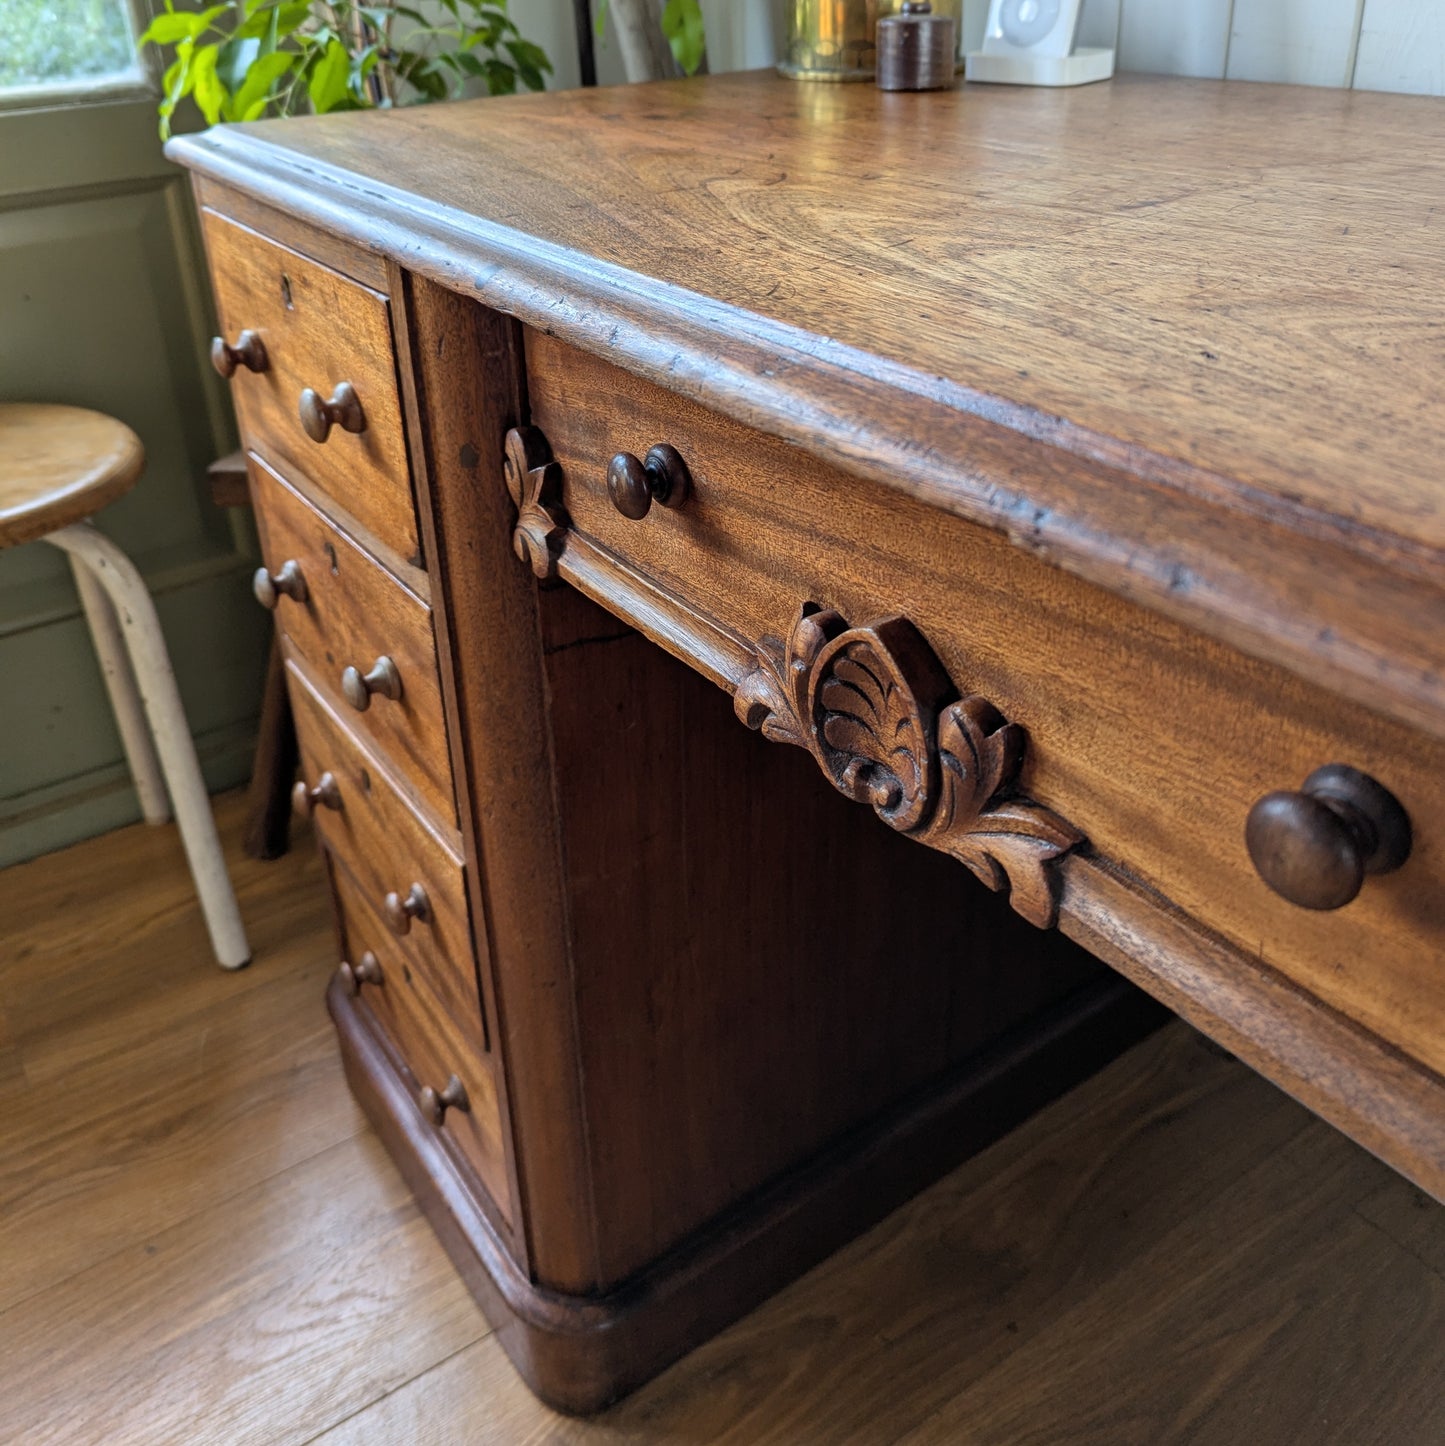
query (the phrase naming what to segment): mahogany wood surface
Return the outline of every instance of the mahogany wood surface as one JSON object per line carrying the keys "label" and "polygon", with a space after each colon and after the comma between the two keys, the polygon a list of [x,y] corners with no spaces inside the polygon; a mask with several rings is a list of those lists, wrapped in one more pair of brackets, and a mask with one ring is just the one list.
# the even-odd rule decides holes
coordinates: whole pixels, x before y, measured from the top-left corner
{"label": "mahogany wood surface", "polygon": [[485,956],[474,953],[462,861],[456,836],[414,809],[398,790],[385,765],[348,731],[344,719],[324,700],[293,654],[287,666],[288,681],[300,744],[303,782],[314,787],[327,772],[333,777],[337,806],[316,808],[313,815],[319,837],[342,859],[365,893],[369,906],[384,920],[387,895],[405,896],[418,883],[427,897],[426,915],[395,940],[400,951],[441,999],[460,1027],[482,1047],[486,1038],[478,991],[478,967],[485,967]]}
{"label": "mahogany wood surface", "polygon": [[125,424],[102,413],[83,408],[43,403],[0,403],[0,548],[33,540],[87,518],[131,489],[144,469],[145,453],[138,436]]}
{"label": "mahogany wood surface", "polygon": [[[404,696],[406,670],[371,639],[333,684],[318,684],[318,649],[287,643],[306,781],[332,865],[343,959],[329,994],[354,1085],[524,1375],[568,1410],[592,1409],[638,1383],[940,1168],[1095,1063],[1145,1017],[1069,936],[1190,1015],[1432,1191],[1445,1183],[1445,540],[1433,337],[1395,304],[1402,285],[1436,297],[1445,269],[1419,236],[1441,168],[1416,102],[1309,92],[1133,80],[1077,94],[826,95],[756,76],[218,131],[173,146],[199,173],[219,288],[289,311],[305,276],[303,316],[226,333],[247,444],[297,480],[261,508],[292,526],[310,502],[431,606],[441,693],[424,757],[376,753],[366,720]],[[1351,800],[1305,803],[1315,826],[1283,872],[1244,821],[1307,779],[1348,775],[1387,791],[1408,821],[1390,840]],[[273,352],[294,337],[309,374],[284,424],[244,398],[277,398]],[[456,828],[414,811],[404,795],[429,765],[457,778]],[[268,555],[279,621],[306,602]],[[1285,250],[1296,285],[1261,280],[1264,256]],[[352,614],[373,621],[386,607],[343,581]],[[354,447],[386,449],[387,466],[344,470]]]}
{"label": "mahogany wood surface", "polygon": [[[444,823],[455,824],[456,813],[430,607],[396,579],[260,459],[253,457],[249,463],[264,561],[273,579],[290,562],[304,581],[305,599],[278,597],[274,608],[278,627],[327,686],[327,692],[350,726],[386,755],[403,784]],[[401,688],[398,699],[372,695],[364,712],[344,702],[343,674],[351,666],[365,672],[379,655],[390,659]]]}
{"label": "mahogany wood surface", "polygon": [[[254,330],[265,344],[267,367],[259,374],[238,366],[230,382],[246,444],[291,474],[304,473],[410,562],[417,561],[418,548],[386,297],[209,210],[201,217],[221,323],[229,341],[245,330]],[[342,382],[352,389],[360,431],[337,424],[322,443],[309,437],[303,426],[302,398],[309,389],[328,399]]]}
{"label": "mahogany wood surface", "polygon": [[516,1147],[533,1275],[548,1288],[580,1295],[614,1287],[736,1199],[913,1090],[923,1091],[959,1061],[1062,999],[1094,974],[1093,962],[1021,923],[949,860],[924,856],[830,793],[808,760],[753,739],[711,687],[568,589],[541,588],[510,553],[511,516],[498,452],[483,449],[484,428],[517,415],[505,377],[522,338],[509,323],[466,299],[413,278],[407,304],[426,467],[459,698]]}
{"label": "mahogany wood surface", "polygon": [[490,1222],[405,1088],[398,1057],[368,1024],[367,1014],[335,979],[327,994],[350,1084],[520,1374],[543,1402],[566,1413],[589,1414],[625,1395],[936,1178],[952,1161],[982,1149],[1160,1022],[1153,1002],[1106,979],[1080,991],[1021,1036],[1004,1038],[929,1091],[884,1112],[708,1224],[615,1290],[570,1296],[527,1280],[495,1237]]}
{"label": "mahogany wood surface", "polygon": [[[1027,732],[1021,788],[1085,839],[1092,851],[1126,868],[1193,915],[1441,1073],[1445,1073],[1445,745],[1018,552],[1003,539],[909,498],[883,491],[546,336],[527,331],[530,414],[557,458],[554,511],[567,522],[554,536],[560,574],[737,695],[740,716],[767,705],[756,679],[781,676],[776,655],[805,602],[835,610],[858,624],[900,615],[926,640],[959,693],[978,695]],[[1257,799],[1335,761],[1359,768],[1391,788],[1414,822],[1415,839],[1405,867],[1369,880],[1349,908],[1315,914],[1281,898],[1259,876],[1246,848],[1246,822]],[[621,448],[643,449],[658,439],[678,447],[692,475],[691,497],[681,509],[654,508],[642,521],[620,516],[608,497],[608,461]],[[1073,863],[1067,856],[1047,868],[1064,877]],[[1015,891],[1039,877],[1019,869]]]}
{"label": "mahogany wood surface", "polygon": [[1432,99],[1142,76],[1070,90],[967,86],[946,94],[884,94],[863,86],[820,89],[757,73],[383,114],[225,127],[171,143],[176,158],[360,244],[863,474],[1007,533],[1017,545],[1400,718],[1445,733],[1445,516],[1437,460],[1444,442],[1436,335],[1445,264],[1428,223],[1441,190],[1445,113]]}
{"label": "mahogany wood surface", "polygon": [[216,185],[200,174],[194,172],[191,178],[194,197],[199,210],[217,212],[293,251],[299,252],[377,292],[390,292],[388,264],[385,258],[364,248],[349,244],[327,231],[322,231],[298,221],[295,217],[255,196],[244,194],[232,188]]}
{"label": "mahogany wood surface", "polygon": [[339,962],[355,963],[368,954],[374,961],[369,982],[362,983],[356,997],[383,1025],[397,1046],[409,1077],[414,1102],[424,1088],[441,1092],[450,1078],[457,1075],[463,1086],[465,1106],[447,1109],[441,1128],[454,1140],[485,1187],[484,1204],[500,1214],[499,1226],[511,1248],[516,1235],[516,1216],[510,1196],[502,1118],[494,1080],[494,1065],[479,1048],[475,1000],[469,1010],[458,1007],[455,984],[436,970],[422,967],[385,925],[365,889],[338,856],[329,853],[332,884],[340,917]]}

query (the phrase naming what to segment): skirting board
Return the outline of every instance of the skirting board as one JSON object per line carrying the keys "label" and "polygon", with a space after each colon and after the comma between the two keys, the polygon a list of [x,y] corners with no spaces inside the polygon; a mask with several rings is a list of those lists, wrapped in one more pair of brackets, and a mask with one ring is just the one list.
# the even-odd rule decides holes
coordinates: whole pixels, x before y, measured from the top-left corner
{"label": "skirting board", "polygon": [[[124,759],[0,802],[0,868],[22,862],[138,821],[141,817],[138,799]],[[195,737],[197,753],[207,788],[212,794],[244,784],[250,775],[256,739],[256,719],[251,717]]]}
{"label": "skirting board", "polygon": [[571,1414],[593,1413],[628,1393],[750,1310],[968,1157],[973,1156],[1167,1020],[1169,1013],[1123,980],[1105,977],[968,1064],[748,1197],[618,1288],[594,1297],[565,1296],[530,1281],[508,1253],[478,1203],[476,1178],[416,1107],[393,1050],[335,980],[327,994],[349,1084],[523,1379],[548,1406]]}

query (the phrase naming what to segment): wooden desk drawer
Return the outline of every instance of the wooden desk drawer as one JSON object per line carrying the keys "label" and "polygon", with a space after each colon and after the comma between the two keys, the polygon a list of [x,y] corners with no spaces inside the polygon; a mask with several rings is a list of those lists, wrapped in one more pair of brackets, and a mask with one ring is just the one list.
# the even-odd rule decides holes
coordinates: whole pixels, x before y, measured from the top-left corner
{"label": "wooden desk drawer", "polygon": [[[486,1045],[473,936],[469,924],[462,856],[456,832],[437,827],[412,808],[399,793],[383,764],[354,737],[288,648],[287,673],[301,753],[303,782],[325,794],[316,798],[312,812],[322,841],[350,869],[371,906],[397,930],[398,947],[428,980],[449,1012]],[[321,784],[328,773],[332,784]]]}
{"label": "wooden desk drawer", "polygon": [[436,1125],[433,1101],[423,1090],[440,1097],[453,1077],[461,1083],[466,1104],[452,1104],[444,1110],[441,1123],[474,1167],[509,1225],[513,1221],[499,1101],[491,1063],[472,1033],[460,1026],[453,1002],[436,988],[438,981],[415,962],[372,907],[368,893],[334,853],[329,858],[333,890],[336,899],[346,982],[380,1021],[412,1074],[417,1107]]}
{"label": "wooden desk drawer", "polygon": [[[234,345],[245,330],[257,333],[265,352],[262,371],[236,364],[230,381],[245,443],[252,451],[301,471],[363,527],[406,560],[418,559],[419,543],[405,444],[387,297],[207,209],[201,214],[224,339]],[[320,443],[305,432],[300,413],[302,394],[310,388],[329,401],[343,383],[351,387],[360,406],[359,432],[336,422]]]}
{"label": "wooden desk drawer", "polygon": [[[912,622],[960,693],[980,695],[1028,732],[1019,788],[1083,833],[1095,853],[1126,867],[1195,917],[1436,1070],[1445,1072],[1445,746],[1046,565],[992,532],[833,468],[540,334],[526,333],[531,415],[561,466],[550,542],[540,512],[530,518],[535,545],[560,553],[560,574],[731,689],[738,686],[764,638],[785,639],[804,602],[832,608],[855,627],[895,615]],[[1414,821],[1414,852],[1400,871],[1366,881],[1360,897],[1343,909],[1318,914],[1285,902],[1261,882],[1244,847],[1244,823],[1254,801],[1273,789],[1296,789],[1315,768],[1338,761],[1362,770],[1392,790]],[[622,515],[607,497],[608,459],[625,450],[641,458],[658,442],[674,445],[691,471],[691,494],[680,508],[655,505],[638,521]],[[716,648],[695,643],[715,623]],[[648,583],[665,595],[660,606],[648,600]]]}
{"label": "wooden desk drawer", "polygon": [[[329,700],[345,715],[349,726],[394,762],[404,782],[447,823],[456,823],[456,812],[430,607],[374,561],[266,464],[253,456],[248,460],[253,500],[277,623],[315,676],[326,681]],[[359,677],[375,671],[384,660],[400,691],[395,699],[383,691],[357,691]],[[365,710],[357,710],[354,699],[366,701]]]}

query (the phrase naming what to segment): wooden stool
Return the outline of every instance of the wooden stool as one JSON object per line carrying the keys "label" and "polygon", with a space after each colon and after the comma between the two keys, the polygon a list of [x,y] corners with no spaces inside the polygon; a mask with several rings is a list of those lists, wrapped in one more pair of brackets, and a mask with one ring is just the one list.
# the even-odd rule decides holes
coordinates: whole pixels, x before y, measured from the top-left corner
{"label": "wooden stool", "polygon": [[217,959],[226,968],[238,968],[249,962],[249,949],[154,605],[137,570],[123,552],[89,523],[90,516],[131,489],[144,467],[144,450],[137,436],[121,422],[87,409],[47,404],[0,404],[0,548],[45,540],[67,554],[101,666],[143,815],[150,824],[168,820],[167,789]]}

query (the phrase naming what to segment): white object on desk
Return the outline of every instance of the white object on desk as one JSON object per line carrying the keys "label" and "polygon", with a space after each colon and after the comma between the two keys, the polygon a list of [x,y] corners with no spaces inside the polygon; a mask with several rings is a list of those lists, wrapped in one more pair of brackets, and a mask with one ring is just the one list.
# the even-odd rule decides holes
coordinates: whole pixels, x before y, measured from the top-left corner
{"label": "white object on desk", "polygon": [[1081,0],[992,0],[982,49],[966,56],[965,74],[968,81],[1055,86],[1071,86],[1109,78],[1114,72],[1115,52],[1111,47],[1075,47]]}

